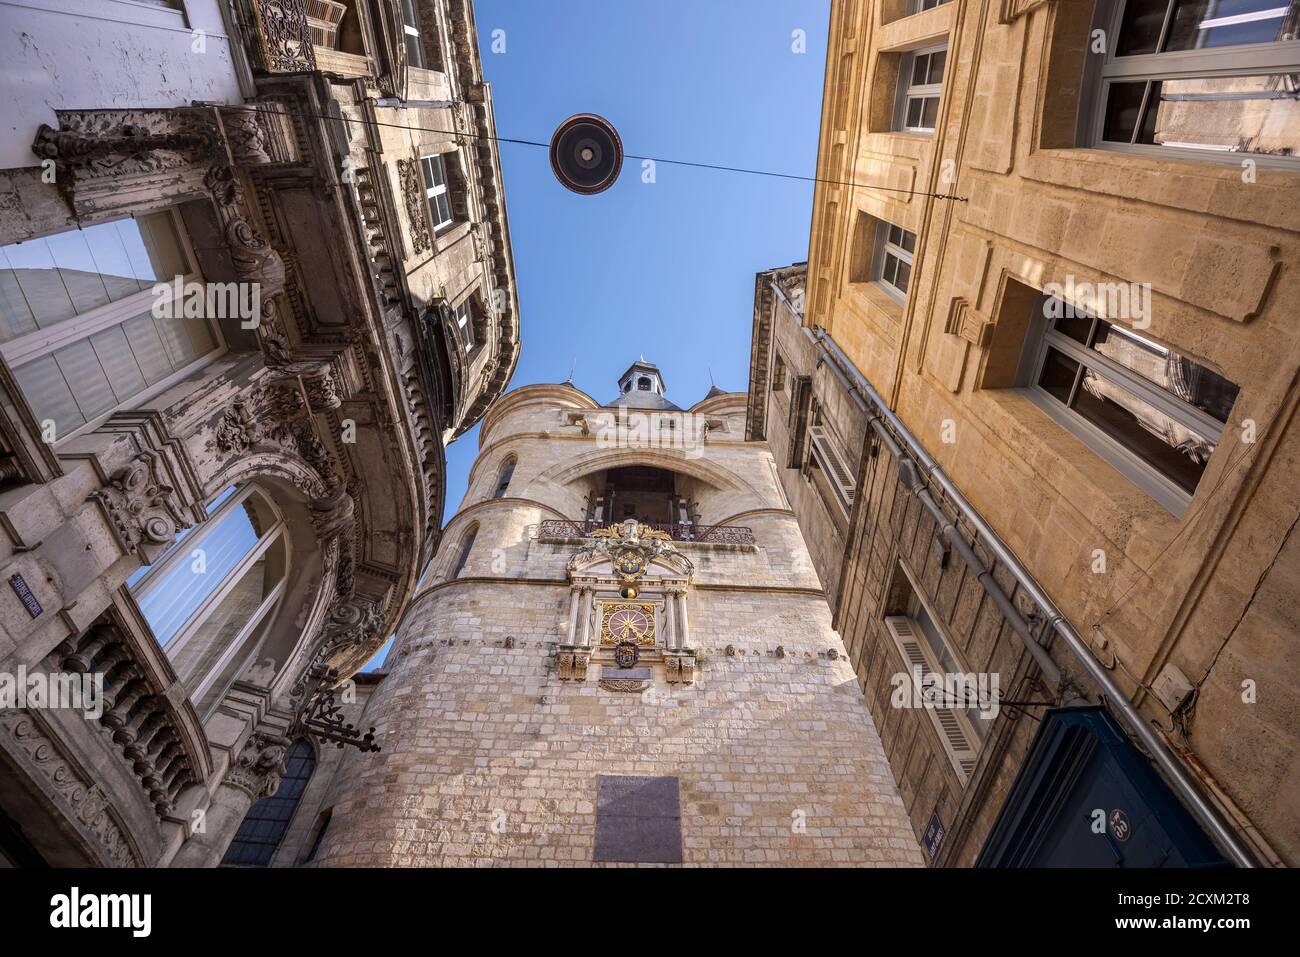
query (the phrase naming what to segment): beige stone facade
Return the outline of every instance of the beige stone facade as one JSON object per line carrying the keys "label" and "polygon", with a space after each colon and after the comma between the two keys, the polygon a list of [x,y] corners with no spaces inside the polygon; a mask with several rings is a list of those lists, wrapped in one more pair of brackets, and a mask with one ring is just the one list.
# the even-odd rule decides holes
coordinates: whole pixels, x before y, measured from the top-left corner
{"label": "beige stone facade", "polygon": [[[707,422],[700,445],[622,441],[604,427],[616,412],[566,384],[530,386],[511,392],[488,412],[465,501],[447,528],[430,580],[407,614],[361,723],[377,727],[382,754],[347,756],[331,788],[329,828],[315,861],[316,865],[586,865],[594,862],[601,776],[674,777],[679,783],[682,864],[914,866],[922,861],[874,729],[766,446],[745,439],[745,395],[716,393],[682,413],[669,404],[646,406],[648,414],[675,416],[674,431]],[[620,501],[673,538],[673,553],[644,574],[638,599],[654,605],[655,636],[641,649],[645,680],[622,683],[601,635],[601,603],[616,604],[608,557],[587,557],[594,529],[625,517]]]}
{"label": "beige stone facade", "polygon": [[[1064,687],[1097,701],[1098,687],[1079,664],[1089,656],[1112,676],[1246,855],[1263,864],[1300,861],[1295,693],[1300,661],[1293,649],[1297,585],[1297,374],[1300,358],[1292,305],[1300,292],[1300,198],[1295,114],[1279,114],[1266,137],[1244,115],[1238,139],[1215,151],[1177,143],[1182,106],[1162,101],[1154,140],[1096,133],[1110,71],[1129,69],[1113,5],[1069,0],[1002,0],[915,5],[861,0],[833,5],[804,323],[866,381],[1060,610],[1087,648],[1081,657],[1057,640],[1050,651],[1066,682],[1045,692],[1024,643],[972,573],[945,545],[943,529],[902,482],[893,454],[878,435],[853,450],[859,491],[836,612],[918,835],[937,814],[948,833],[937,864],[973,863],[1024,760],[1033,722],[1001,717],[963,774],[930,721],[889,707],[886,677],[905,662],[885,623],[918,594],[963,666],[999,675],[1014,698],[1060,704]],[[1024,360],[1044,290],[1110,325],[1109,335],[1159,359],[1159,380],[1171,364],[1238,389],[1222,420],[1209,423],[1194,466],[1160,450],[1179,441],[1176,428],[1149,410],[1090,420],[1054,407]],[[1050,618],[920,465],[921,478],[1042,642],[1051,638]],[[1220,49],[1218,67],[1245,75],[1266,55],[1297,64],[1293,28],[1278,20],[1273,43]],[[1116,410],[1109,385],[1087,374],[1070,401]],[[1146,69],[1173,77],[1193,61],[1155,58]],[[1160,461],[1196,473],[1173,492]],[[1149,289],[1149,310],[1115,295]],[[1196,397],[1191,386],[1165,383],[1165,395]],[[1095,29],[1112,45],[1098,53]]]}

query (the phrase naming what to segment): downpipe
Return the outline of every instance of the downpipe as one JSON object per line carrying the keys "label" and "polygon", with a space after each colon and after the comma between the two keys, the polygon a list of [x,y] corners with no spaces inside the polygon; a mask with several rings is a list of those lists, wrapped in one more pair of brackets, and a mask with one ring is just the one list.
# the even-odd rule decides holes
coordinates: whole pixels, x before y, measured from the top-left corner
{"label": "downpipe", "polygon": [[[977,575],[995,603],[1019,635],[1050,685],[1060,691],[1062,674],[988,570],[930,494],[928,484],[933,481],[975,529],[979,540],[1012,574],[1022,589],[1047,616],[1046,626],[1054,631],[1101,691],[1102,698],[1141,743],[1180,798],[1218,846],[1241,868],[1258,867],[1255,855],[1199,789],[1190,773],[1168,744],[1143,717],[1087,643],[1015,555],[965,497],[821,326],[804,327],[865,405],[872,430],[897,462],[900,480],[935,519],[952,546]],[[1081,700],[1066,690],[1067,704]],[[790,301],[777,289],[788,307]]]}

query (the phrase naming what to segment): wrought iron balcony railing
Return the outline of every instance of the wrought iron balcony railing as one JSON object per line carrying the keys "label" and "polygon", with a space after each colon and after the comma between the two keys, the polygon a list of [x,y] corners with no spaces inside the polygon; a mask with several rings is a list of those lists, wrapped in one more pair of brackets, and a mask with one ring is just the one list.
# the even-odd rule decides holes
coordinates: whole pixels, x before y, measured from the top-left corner
{"label": "wrought iron balcony railing", "polygon": [[[668,533],[675,542],[695,542],[705,544],[719,544],[751,546],[756,544],[752,529],[747,527],[714,525],[710,526],[676,523],[643,523],[647,528]],[[611,526],[609,521],[583,521],[549,520],[541,523],[540,537],[544,539],[564,539],[589,537],[593,532]]]}

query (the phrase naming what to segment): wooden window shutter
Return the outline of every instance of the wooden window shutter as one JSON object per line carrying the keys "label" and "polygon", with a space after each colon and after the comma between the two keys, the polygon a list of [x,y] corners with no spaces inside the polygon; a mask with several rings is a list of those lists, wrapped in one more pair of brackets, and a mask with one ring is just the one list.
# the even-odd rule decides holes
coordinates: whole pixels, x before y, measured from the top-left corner
{"label": "wooden window shutter", "polygon": [[809,432],[814,446],[846,508],[851,509],[856,491],[856,474],[845,462],[826,428],[822,426],[810,425]]}
{"label": "wooden window shutter", "polygon": [[[924,708],[929,714],[952,764],[963,784],[967,783],[975,767],[978,752],[955,710],[950,708],[928,706]],[[924,644],[912,619],[905,616],[889,616],[884,619],[886,627],[908,666],[910,681],[913,675],[911,670],[919,666],[925,674],[935,674],[935,669],[928,656]]]}

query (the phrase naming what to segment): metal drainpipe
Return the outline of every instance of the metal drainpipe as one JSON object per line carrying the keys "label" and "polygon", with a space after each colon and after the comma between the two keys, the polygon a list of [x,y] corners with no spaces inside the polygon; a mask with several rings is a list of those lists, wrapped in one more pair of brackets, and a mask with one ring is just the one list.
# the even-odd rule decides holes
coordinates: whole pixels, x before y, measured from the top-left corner
{"label": "metal drainpipe", "polygon": [[[868,405],[873,430],[883,437],[886,423],[903,442],[912,458],[921,466],[921,474],[915,475],[916,486],[908,486],[923,502],[933,515],[938,507],[923,487],[932,479],[975,528],[980,540],[1008,569],[1033,600],[1048,616],[1047,624],[1063,639],[1067,648],[1101,689],[1104,698],[1147,750],[1170,784],[1221,849],[1240,867],[1251,868],[1258,866],[1254,854],[1202,793],[1185,767],[1168,745],[1143,718],[1090,647],[1005,543],[979,514],[821,326],[805,327],[841,372],[845,373]],[[898,457],[902,449],[891,439],[886,444],[902,470],[905,458]],[[1034,648],[1046,656],[1046,651],[1035,641],[1027,640],[1027,646],[1038,662]],[[799,315],[778,287],[777,292],[794,314]],[[1060,671],[1053,666],[1059,683]]]}

